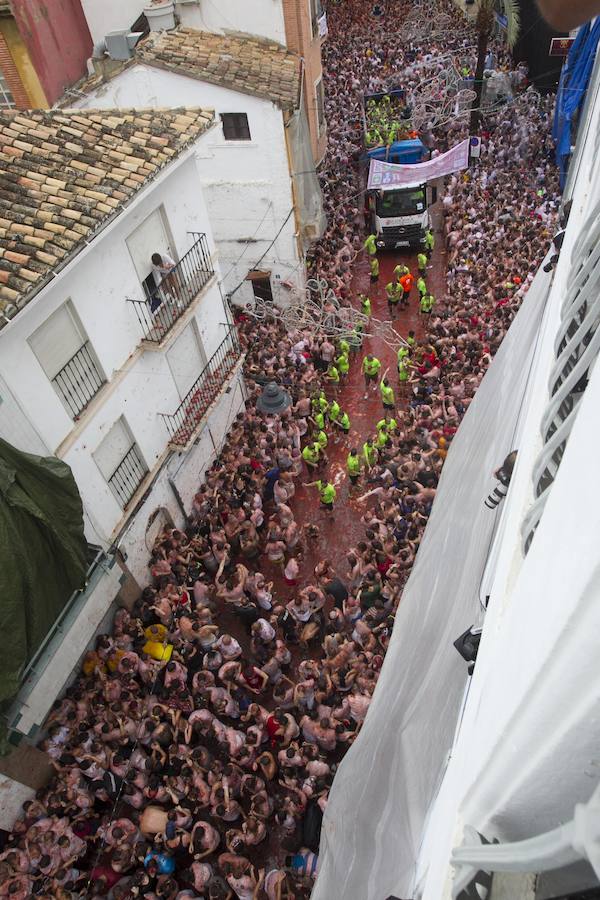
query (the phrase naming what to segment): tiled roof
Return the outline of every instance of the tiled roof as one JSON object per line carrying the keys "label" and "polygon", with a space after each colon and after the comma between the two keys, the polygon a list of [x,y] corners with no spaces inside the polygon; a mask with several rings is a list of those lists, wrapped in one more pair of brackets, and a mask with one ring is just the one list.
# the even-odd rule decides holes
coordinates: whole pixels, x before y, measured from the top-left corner
{"label": "tiled roof", "polygon": [[80,250],[109,218],[116,214],[129,199],[214,122],[213,111],[195,108],[164,110],[54,110],[0,111],[0,327],[29,301],[54,271]]}
{"label": "tiled roof", "polygon": [[185,28],[180,28],[169,32],[153,33],[136,47],[137,60],[233,90],[267,99],[284,109],[295,109],[299,103],[300,58],[278,43],[259,38],[221,35]]}

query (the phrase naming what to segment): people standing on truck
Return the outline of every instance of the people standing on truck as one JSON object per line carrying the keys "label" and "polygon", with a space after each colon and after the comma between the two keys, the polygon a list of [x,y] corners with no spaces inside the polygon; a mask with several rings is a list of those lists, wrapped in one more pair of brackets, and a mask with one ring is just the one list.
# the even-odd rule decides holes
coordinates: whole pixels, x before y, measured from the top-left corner
{"label": "people standing on truck", "polygon": [[411,291],[414,284],[414,277],[410,271],[400,278],[399,283],[402,289],[401,304],[404,308],[408,307]]}
{"label": "people standing on truck", "polygon": [[395,313],[398,304],[401,299],[403,292],[402,286],[395,282],[391,282],[386,285],[386,293],[388,306],[391,318],[394,318]]}
{"label": "people standing on truck", "polygon": [[427,266],[428,258],[426,252],[420,251],[417,255],[418,272],[420,276],[425,276]]}
{"label": "people standing on truck", "polygon": [[433,232],[431,227],[427,227],[425,234],[425,252],[428,259],[430,258],[434,248],[435,244],[435,240]]}

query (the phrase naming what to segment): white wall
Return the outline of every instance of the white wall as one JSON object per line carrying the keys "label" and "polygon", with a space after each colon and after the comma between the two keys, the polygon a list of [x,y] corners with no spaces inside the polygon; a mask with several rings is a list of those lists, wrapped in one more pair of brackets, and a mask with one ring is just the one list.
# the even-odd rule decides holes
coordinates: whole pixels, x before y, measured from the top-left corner
{"label": "white wall", "polygon": [[[267,249],[292,209],[293,202],[282,112],[270,102],[149,66],[137,65],[124,72],[78,102],[79,107],[92,108],[178,106],[199,106],[215,109],[217,114],[225,112],[246,112],[253,140],[238,142],[225,141],[220,124],[210,131],[198,145],[198,170],[204,189],[212,230],[219,249],[224,288],[228,291],[234,290]],[[275,299],[285,302],[288,292],[276,289],[278,282],[289,280],[301,285],[303,275],[295,238],[295,219],[293,213],[260,265],[260,269],[272,271]]]}
{"label": "white wall", "polygon": [[[214,248],[194,157],[189,157],[141,195],[131,207],[119,216],[114,225],[92,241],[89,252],[82,254],[11,322],[0,334],[0,376],[9,392],[17,398],[23,417],[36,427],[30,428],[31,446],[23,447],[37,453],[44,444],[52,454],[56,452],[71,466],[88,513],[89,540],[106,546],[124,514],[91,456],[119,416],[124,415],[150,471],[166,451],[168,434],[158,413],[173,414],[181,400],[164,352],[137,350],[142,335],[133,306],[126,297],[143,299],[143,293],[125,242],[129,234],[155,209],[163,205],[178,256],[182,257],[193,241],[187,230],[206,232],[210,251]],[[67,298],[72,303],[109,383],[100,393],[75,426],[29,346],[27,339]],[[207,358],[212,355],[225,335],[225,313],[216,276],[192,312]],[[10,417],[4,420],[0,405],[0,434],[10,441],[14,431]]]}
{"label": "white wall", "polygon": [[83,9],[93,41],[96,43],[102,40],[108,32],[118,30],[129,29],[143,11],[144,7],[149,4],[149,0],[81,0]]}
{"label": "white wall", "polygon": [[[271,39],[282,44],[286,43],[282,0],[229,0],[221,0],[217,3],[212,0],[199,0],[192,2],[177,3],[176,10],[182,24],[187,26],[218,33],[237,31]],[[300,0],[301,3],[309,0]]]}

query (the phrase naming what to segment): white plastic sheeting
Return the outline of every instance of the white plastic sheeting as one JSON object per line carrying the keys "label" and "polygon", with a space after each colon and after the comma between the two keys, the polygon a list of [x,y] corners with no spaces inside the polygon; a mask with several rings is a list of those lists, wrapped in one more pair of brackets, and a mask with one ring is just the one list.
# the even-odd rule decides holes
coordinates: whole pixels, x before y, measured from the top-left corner
{"label": "white plastic sheeting", "polygon": [[548,278],[540,271],[462,423],[445,464],[432,514],[410,579],[405,590],[379,682],[363,730],[336,774],[324,820],[321,842],[319,874],[311,900],[385,900],[391,893],[404,899],[412,896],[416,861],[426,816],[442,777],[453,740],[467,677],[467,667],[453,646],[453,640],[481,618],[480,587],[499,511],[489,511],[483,503],[495,483],[492,473],[511,450],[547,292]]}

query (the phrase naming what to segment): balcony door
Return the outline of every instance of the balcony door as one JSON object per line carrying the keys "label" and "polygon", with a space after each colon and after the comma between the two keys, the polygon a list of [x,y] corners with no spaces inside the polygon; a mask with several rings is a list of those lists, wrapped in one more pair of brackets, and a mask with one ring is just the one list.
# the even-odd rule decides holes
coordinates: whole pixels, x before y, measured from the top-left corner
{"label": "balcony door", "polygon": [[174,252],[164,211],[160,208],[149,215],[126,240],[127,246],[139,279],[142,284],[150,294],[155,286],[152,274],[152,265],[151,258],[153,253],[165,254],[175,259]]}
{"label": "balcony door", "polygon": [[180,334],[166,353],[167,360],[181,400],[185,398],[206,366],[207,358],[203,348],[194,322],[191,322]]}

